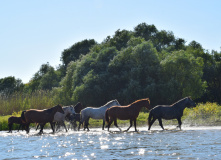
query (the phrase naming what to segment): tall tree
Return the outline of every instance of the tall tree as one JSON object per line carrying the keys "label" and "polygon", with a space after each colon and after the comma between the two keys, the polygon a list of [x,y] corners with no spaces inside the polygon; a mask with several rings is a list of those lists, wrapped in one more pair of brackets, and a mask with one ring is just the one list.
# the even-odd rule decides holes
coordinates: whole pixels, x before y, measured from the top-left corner
{"label": "tall tree", "polygon": [[173,102],[183,97],[187,96],[191,96],[194,98],[198,98],[203,95],[204,92],[206,87],[206,82],[202,80],[203,72],[203,59],[199,57],[197,58],[196,58],[191,54],[187,52],[183,51],[176,51],[166,57],[161,63],[163,70],[163,74],[162,78],[164,79],[165,83],[164,89],[165,91],[165,95],[169,101]]}
{"label": "tall tree", "polygon": [[23,89],[24,85],[20,79],[14,79],[16,78],[12,76],[8,76],[10,77],[7,77],[0,79],[0,93],[6,95],[10,94],[16,91],[19,91]]}
{"label": "tall tree", "polygon": [[75,60],[79,59],[80,55],[87,55],[85,54],[89,53],[91,47],[96,44],[95,40],[93,39],[88,39],[90,40],[85,39],[85,40],[76,43],[69,48],[64,50],[62,53],[61,60],[66,68],[68,64],[72,61],[77,61]]}
{"label": "tall tree", "polygon": [[145,23],[142,23],[138,25],[134,28],[134,33],[135,37],[143,37],[146,41],[151,40],[153,40],[155,37],[158,31],[156,27],[153,25],[149,25]]}

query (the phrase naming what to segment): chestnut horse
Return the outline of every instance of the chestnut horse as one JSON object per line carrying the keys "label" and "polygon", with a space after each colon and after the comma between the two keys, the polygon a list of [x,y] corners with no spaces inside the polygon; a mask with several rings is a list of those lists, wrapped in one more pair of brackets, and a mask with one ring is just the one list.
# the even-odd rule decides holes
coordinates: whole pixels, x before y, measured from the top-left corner
{"label": "chestnut horse", "polygon": [[173,119],[177,119],[178,121],[178,126],[180,129],[181,131],[181,126],[182,122],[181,121],[181,117],[183,116],[183,112],[186,107],[196,107],[196,105],[194,101],[189,97],[185,97],[187,98],[184,98],[171,105],[158,105],[151,109],[149,114],[148,121],[149,127],[148,129],[149,131],[152,125],[155,121],[157,118],[158,120],[160,125],[163,130],[164,130],[164,128],[162,124],[162,119],[170,120]]}
{"label": "chestnut horse", "polygon": [[23,123],[21,117],[18,117],[12,116],[8,118],[8,122],[9,132],[7,133],[12,133],[12,129],[13,123],[18,124],[19,124],[19,125],[18,132],[22,126],[22,130],[24,126],[25,128],[25,123]]}
{"label": "chestnut horse", "polygon": [[41,124],[41,129],[39,133],[43,133],[43,129],[45,124],[50,122],[53,132],[55,131],[53,126],[52,123],[54,119],[54,115],[58,112],[64,114],[64,110],[63,110],[61,105],[57,105],[49,109],[41,110],[32,109],[25,111],[23,111],[21,116],[24,123],[26,123],[26,132],[29,133],[29,127],[30,123],[37,123]]}
{"label": "chestnut horse", "polygon": [[[130,125],[128,129],[125,131],[128,131],[132,126],[133,121],[134,123],[135,130],[137,133],[136,124],[136,120],[142,107],[146,107],[149,111],[150,107],[150,102],[149,98],[145,98],[147,99],[141,99],[134,102],[133,103],[126,106],[114,106],[106,110],[105,115],[106,121],[108,124],[108,132],[110,127],[114,120],[114,125],[121,131],[117,124],[117,118],[121,120],[130,120]],[[109,118],[110,116],[110,120]]]}

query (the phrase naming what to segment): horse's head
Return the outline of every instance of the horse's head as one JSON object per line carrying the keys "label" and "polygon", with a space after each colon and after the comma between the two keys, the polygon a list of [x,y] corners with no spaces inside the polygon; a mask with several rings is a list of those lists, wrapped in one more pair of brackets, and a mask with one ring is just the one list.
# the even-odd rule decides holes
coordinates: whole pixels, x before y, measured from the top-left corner
{"label": "horse's head", "polygon": [[151,109],[150,102],[149,98],[146,98],[145,100],[144,98],[145,106],[149,111]]}
{"label": "horse's head", "polygon": [[76,113],[74,107],[70,106],[70,111],[71,113],[69,114],[75,114]]}
{"label": "horse's head", "polygon": [[80,112],[84,107],[81,102],[78,102],[74,107],[74,109],[76,113],[80,113]]}
{"label": "horse's head", "polygon": [[187,98],[188,108],[191,108],[196,107],[196,103],[190,98],[192,97],[187,97],[186,100]]}
{"label": "horse's head", "polygon": [[61,105],[57,105],[56,108],[57,108],[57,112],[59,112],[63,114],[65,113]]}
{"label": "horse's head", "polygon": [[121,106],[117,99],[116,99],[112,101],[112,104],[115,106]]}

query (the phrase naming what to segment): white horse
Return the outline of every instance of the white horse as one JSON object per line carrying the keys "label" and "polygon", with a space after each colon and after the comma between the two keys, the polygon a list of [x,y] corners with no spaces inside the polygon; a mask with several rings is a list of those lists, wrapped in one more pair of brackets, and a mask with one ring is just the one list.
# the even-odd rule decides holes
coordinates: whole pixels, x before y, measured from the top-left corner
{"label": "white horse", "polygon": [[97,119],[103,119],[103,124],[102,128],[104,131],[105,119],[105,113],[106,109],[107,109],[113,106],[120,106],[119,102],[117,100],[113,100],[111,101],[110,101],[104,105],[98,108],[90,107],[84,108],[86,109],[81,110],[81,119],[79,125],[78,130],[80,129],[80,125],[84,123],[84,130],[86,127],[89,132],[88,124],[90,123],[88,123],[90,118]]}
{"label": "white horse", "polygon": [[61,112],[56,112],[56,114],[54,116],[54,120],[53,121],[54,123],[57,122],[61,125],[63,125],[67,133],[67,129],[66,126],[64,122],[65,118],[68,114],[75,114],[75,111],[73,106],[65,106],[63,107],[62,107],[64,111],[64,114],[60,113]]}

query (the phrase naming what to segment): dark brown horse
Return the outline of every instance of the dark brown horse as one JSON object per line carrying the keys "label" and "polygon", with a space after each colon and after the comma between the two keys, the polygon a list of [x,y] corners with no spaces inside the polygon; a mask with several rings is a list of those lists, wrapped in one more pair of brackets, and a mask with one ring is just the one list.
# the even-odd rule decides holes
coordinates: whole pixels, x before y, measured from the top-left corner
{"label": "dark brown horse", "polygon": [[8,118],[8,121],[9,133],[12,133],[12,127],[14,123],[16,124],[20,124],[19,125],[18,132],[22,126],[22,130],[25,126],[25,123],[23,123],[21,117],[18,117],[12,116]]}
{"label": "dark brown horse", "polygon": [[69,130],[70,127],[74,129],[75,130],[76,130],[77,124],[76,122],[79,122],[79,124],[81,119],[80,116],[81,118],[80,113],[76,113],[74,114],[70,114],[65,117],[65,120],[69,122],[70,124],[68,128]]}
{"label": "dark brown horse", "polygon": [[80,113],[82,109],[86,108],[81,104],[83,103],[79,102],[74,106],[74,109],[76,113]]}
{"label": "dark brown horse", "polygon": [[[121,130],[118,126],[117,123],[117,118],[121,120],[130,120],[130,125],[128,129],[125,131],[128,131],[132,126],[133,121],[134,123],[135,130],[137,133],[136,124],[136,120],[142,107],[146,107],[149,111],[150,107],[150,102],[149,98],[145,99],[141,99],[134,102],[133,103],[126,106],[114,106],[106,110],[105,115],[106,121],[108,124],[108,132],[110,127],[114,120],[114,125]],[[110,116],[110,120],[109,118]]]}
{"label": "dark brown horse", "polygon": [[63,110],[61,105],[57,105],[49,109],[41,110],[32,109],[25,111],[23,111],[21,117],[22,117],[22,121],[26,123],[26,130],[28,134],[29,132],[29,127],[30,123],[39,123],[41,127],[41,129],[39,133],[43,133],[43,129],[45,124],[50,122],[53,132],[55,131],[53,126],[52,123],[54,119],[54,116],[56,112],[59,112],[64,114],[64,110]]}
{"label": "dark brown horse", "polygon": [[184,98],[171,105],[160,105],[156,106],[152,109],[151,109],[149,114],[148,121],[149,127],[148,129],[149,131],[152,125],[155,121],[157,118],[158,120],[160,125],[163,130],[164,130],[164,128],[162,124],[162,119],[170,120],[173,119],[177,119],[178,121],[178,126],[181,130],[181,123],[182,125],[181,118],[183,115],[183,110],[187,107],[195,107],[196,105],[194,101],[189,97],[185,97],[187,98]]}

